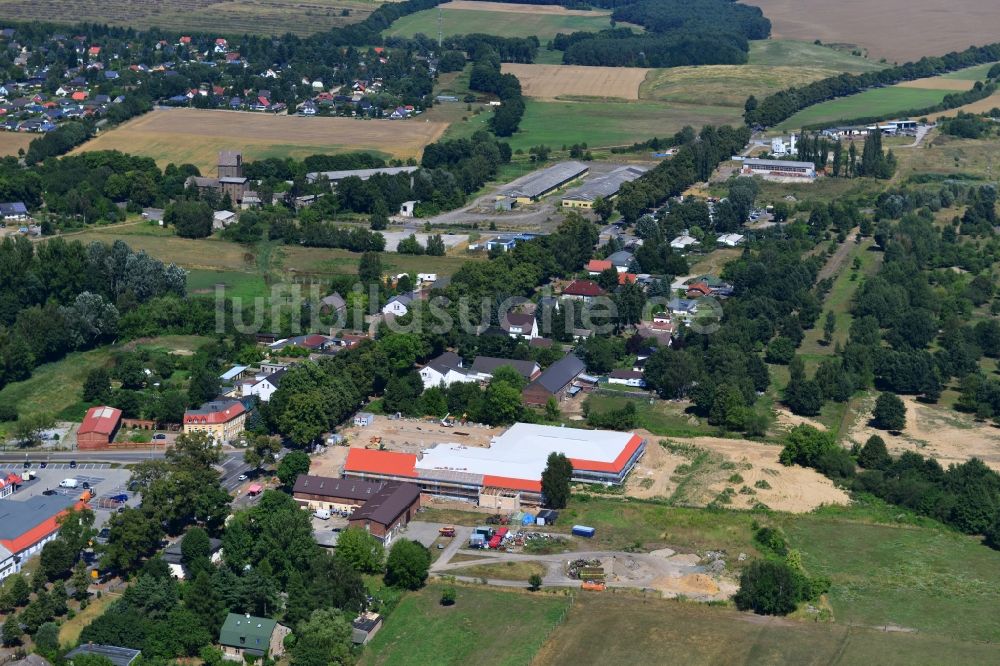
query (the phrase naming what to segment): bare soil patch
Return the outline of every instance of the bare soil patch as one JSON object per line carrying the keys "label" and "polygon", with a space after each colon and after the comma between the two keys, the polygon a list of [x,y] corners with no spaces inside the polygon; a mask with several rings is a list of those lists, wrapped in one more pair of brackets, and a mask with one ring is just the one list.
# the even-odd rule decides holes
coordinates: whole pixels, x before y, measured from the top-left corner
{"label": "bare soil patch", "polygon": [[452,428],[442,427],[437,419],[424,420],[407,418],[391,419],[386,416],[376,415],[374,423],[366,427],[351,426],[341,431],[351,446],[362,447],[370,445],[372,438],[381,438],[381,445],[388,450],[412,453],[418,453],[439,443],[460,443],[467,446],[486,447],[490,445],[492,438],[502,433],[505,429],[469,423],[465,425],[457,424]]}
{"label": "bare soil patch", "polygon": [[776,416],[776,423],[783,429],[789,430],[799,425],[808,425],[816,428],[819,430],[827,430],[827,426],[817,420],[807,417],[793,414],[788,409],[778,406],[774,409]]}
{"label": "bare soil patch", "polygon": [[478,2],[474,0],[453,0],[438,6],[443,10],[470,10],[496,12],[519,13],[571,16],[585,16],[606,15],[611,13],[606,11],[578,10],[568,9],[564,7],[555,5],[532,5],[512,3],[490,2]]}
{"label": "bare soil patch", "polygon": [[650,442],[644,457],[633,471],[626,485],[626,495],[639,498],[670,497],[677,493],[676,501],[697,506],[708,505],[729,487],[733,492],[727,505],[736,508],[749,508],[760,502],[773,509],[795,513],[808,512],[823,504],[848,504],[848,496],[828,479],[814,470],[797,466],[785,467],[777,460],[782,447],[747,440],[710,437],[668,438],[674,447],[666,449],[658,443],[661,438],[644,431],[638,431]]}
{"label": "bare soil patch", "polygon": [[543,99],[554,99],[565,96],[611,97],[632,100],[639,100],[639,88],[650,70],[643,68],[594,67],[570,65],[526,64],[504,63],[502,72],[514,74],[520,80],[525,96]]}
{"label": "bare soil patch", "polygon": [[313,457],[310,467],[310,474],[337,478],[341,475],[343,468],[349,449],[345,446],[333,446],[328,448],[325,452],[317,456]]}
{"label": "bare soil patch", "polygon": [[171,162],[176,164],[189,163],[198,166],[203,175],[214,174],[218,151],[223,150],[241,150],[247,160],[275,157],[304,157],[309,155],[345,151],[373,151],[400,158],[419,157],[424,147],[439,138],[447,127],[447,123],[427,121],[419,117],[404,121],[370,120],[336,117],[305,117],[219,110],[185,109],[163,109],[151,112],[101,134],[74,151],[114,150],[151,157],[162,167]]}
{"label": "bare soil patch", "polygon": [[929,120],[934,121],[944,118],[957,116],[960,112],[964,113],[975,114],[984,113],[996,108],[1000,107],[1000,93],[996,93],[984,99],[953,109],[948,110],[929,116]]}
{"label": "bare soil patch", "polygon": [[1000,429],[986,422],[978,422],[970,415],[959,413],[940,406],[924,404],[909,396],[901,396],[907,410],[906,427],[899,435],[873,428],[868,424],[876,397],[870,396],[858,411],[858,417],[848,436],[849,442],[862,444],[872,435],[876,434],[882,438],[891,454],[898,455],[906,451],[913,451],[937,460],[944,466],[953,463],[962,463],[974,457],[978,458],[991,468],[1000,471]]}
{"label": "bare soil patch", "polygon": [[970,44],[987,44],[996,41],[997,25],[997,6],[995,0],[955,0],[945,3],[939,0],[811,0],[744,0],[746,4],[758,6],[773,23],[772,37],[810,41],[819,39],[826,43],[856,44],[867,50],[871,57],[901,62],[915,60],[926,55],[941,55],[950,51],[966,49]]}

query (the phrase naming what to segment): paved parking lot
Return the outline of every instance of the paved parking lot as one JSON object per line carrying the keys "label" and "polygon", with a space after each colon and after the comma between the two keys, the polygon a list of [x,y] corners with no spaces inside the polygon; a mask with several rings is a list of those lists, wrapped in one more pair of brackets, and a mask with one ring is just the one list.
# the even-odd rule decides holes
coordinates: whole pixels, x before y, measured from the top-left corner
{"label": "paved parking lot", "polygon": [[[57,463],[47,463],[45,468],[42,468],[39,461],[31,461],[29,469],[37,471],[48,470],[71,470],[70,464],[61,462]],[[111,465],[107,463],[87,463],[81,462],[76,465],[76,470],[83,470],[110,469]],[[19,472],[25,470],[24,463],[11,463],[0,463],[0,471],[10,471]]]}

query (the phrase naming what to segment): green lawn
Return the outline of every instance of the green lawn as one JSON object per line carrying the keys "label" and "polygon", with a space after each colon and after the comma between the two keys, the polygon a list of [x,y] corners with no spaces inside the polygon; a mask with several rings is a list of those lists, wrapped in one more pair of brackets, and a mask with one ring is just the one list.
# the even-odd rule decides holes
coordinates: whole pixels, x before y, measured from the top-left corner
{"label": "green lawn", "polygon": [[985,79],[994,62],[971,67],[942,75],[942,78],[948,79],[968,81],[972,82]]}
{"label": "green lawn", "polygon": [[751,41],[748,64],[755,65],[812,67],[833,69],[842,72],[858,73],[883,69],[888,65],[828,47],[807,42],[791,40],[770,39]]}
{"label": "green lawn", "polygon": [[448,608],[439,604],[443,585],[433,584],[417,592],[407,594],[386,620],[385,625],[365,649],[361,662],[363,666],[386,665],[399,666],[454,665],[475,663],[479,666],[501,665],[512,666],[529,664],[554,628],[562,621],[570,605],[570,597],[540,593],[534,594],[504,591],[484,587],[456,586],[456,603]]}
{"label": "green lawn", "polygon": [[837,622],[871,626],[897,625],[923,633],[964,640],[997,642],[1000,638],[1000,587],[996,583],[996,574],[1000,569],[1000,553],[983,546],[976,540],[940,527],[919,528],[849,521],[837,514],[858,514],[852,509],[836,510],[819,510],[819,515],[786,518],[782,522],[793,546],[802,549],[805,567],[813,574],[829,576],[833,582],[829,600]]}
{"label": "green lawn", "polygon": [[[546,145],[558,148],[565,144],[584,143],[591,147],[603,147],[630,144],[657,136],[664,137],[671,135],[685,125],[700,126],[707,124],[731,124],[740,122],[741,109],[733,107],[703,106],[688,104],[671,105],[652,102],[549,102],[528,100],[519,131],[510,140],[512,148],[525,150],[536,145]],[[470,132],[485,127],[489,114],[481,114],[460,125]],[[445,137],[453,133],[450,127]]]}
{"label": "green lawn", "polygon": [[595,412],[601,413],[624,407],[630,401],[636,406],[639,427],[646,429],[655,434],[672,437],[685,437],[714,434],[716,429],[706,424],[702,419],[687,414],[676,404],[656,399],[651,406],[648,400],[594,393],[588,398],[591,409]]}
{"label": "green lawn", "polygon": [[827,122],[834,122],[861,117],[888,117],[903,111],[931,106],[940,102],[950,91],[892,86],[883,88],[869,90],[858,94],[835,99],[806,108],[780,124],[778,129],[796,129],[809,125]]}
{"label": "green lawn", "polygon": [[256,274],[231,271],[220,271],[196,269],[189,271],[187,281],[188,293],[193,294],[201,294],[210,295],[214,294],[216,285],[224,285],[226,297],[237,297],[248,300],[258,297],[266,297],[270,296],[270,290],[262,277]]}
{"label": "green lawn", "polygon": [[864,627],[760,617],[730,609],[701,604],[606,594],[579,594],[565,620],[552,634],[534,662],[538,666],[578,666],[582,664],[683,664],[687,666],[786,664],[821,666],[867,664],[883,666],[911,666],[918,664],[978,665],[998,662],[1000,650],[996,645],[960,642],[949,637],[904,633],[887,633]]}
{"label": "green lawn", "polygon": [[442,32],[445,37],[476,33],[482,33],[505,37],[522,37],[537,36],[543,46],[558,33],[570,33],[578,31],[598,31],[610,28],[610,12],[594,12],[592,16],[562,15],[533,12],[527,5],[524,12],[493,11],[458,9],[431,9],[415,13],[397,20],[383,33],[387,37],[400,36],[410,38],[419,32],[434,38],[438,35],[440,15]]}

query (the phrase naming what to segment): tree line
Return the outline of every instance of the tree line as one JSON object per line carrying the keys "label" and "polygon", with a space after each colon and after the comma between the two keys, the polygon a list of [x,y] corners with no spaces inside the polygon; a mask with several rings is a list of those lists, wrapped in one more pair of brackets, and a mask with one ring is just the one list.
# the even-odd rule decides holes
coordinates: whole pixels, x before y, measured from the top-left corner
{"label": "tree line", "polygon": [[775,93],[759,101],[754,98],[749,98],[744,117],[747,126],[774,126],[789,118],[799,111],[815,104],[831,99],[854,94],[876,86],[884,86],[925,77],[934,76],[979,64],[990,63],[1000,60],[1000,42],[989,45],[969,48],[961,52],[954,52],[938,57],[924,57],[917,61],[868,73],[854,74],[845,73]]}

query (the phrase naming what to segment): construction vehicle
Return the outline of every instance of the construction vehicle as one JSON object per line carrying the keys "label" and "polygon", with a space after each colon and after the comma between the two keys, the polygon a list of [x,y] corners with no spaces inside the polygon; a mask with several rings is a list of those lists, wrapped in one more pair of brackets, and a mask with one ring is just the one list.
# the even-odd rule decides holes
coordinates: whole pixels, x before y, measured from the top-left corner
{"label": "construction vehicle", "polygon": [[445,537],[455,537],[456,531],[454,526],[444,526],[439,529],[439,535]]}
{"label": "construction vehicle", "polygon": [[449,412],[445,417],[440,420],[440,425],[444,427],[454,427],[454,420],[448,418],[451,416]]}
{"label": "construction vehicle", "polygon": [[366,445],[366,449],[381,449],[382,436],[372,436],[369,441],[368,445]]}

